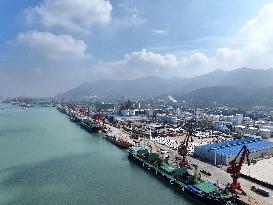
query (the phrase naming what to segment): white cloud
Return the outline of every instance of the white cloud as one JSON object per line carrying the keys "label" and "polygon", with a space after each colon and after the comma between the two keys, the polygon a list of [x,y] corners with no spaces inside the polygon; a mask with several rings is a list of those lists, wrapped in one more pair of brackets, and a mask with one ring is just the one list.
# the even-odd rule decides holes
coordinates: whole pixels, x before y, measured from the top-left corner
{"label": "white cloud", "polygon": [[257,17],[250,20],[246,24],[241,30],[240,35],[236,34],[236,38],[243,39],[242,44],[232,44],[234,47],[224,46],[209,52],[205,50],[201,51],[195,50],[191,51],[187,50],[183,50],[174,54],[164,54],[153,51],[142,50],[129,53],[125,55],[124,59],[117,61],[106,63],[101,63],[95,70],[97,74],[101,73],[109,78],[116,76],[115,78],[134,78],[152,75],[155,75],[163,77],[170,77],[175,76],[188,77],[203,74],[218,69],[231,70],[240,67],[265,68],[273,67],[273,23],[273,3],[262,8]]}
{"label": "white cloud", "polygon": [[36,66],[33,70],[33,73],[38,76],[42,76],[43,74],[43,70],[41,68],[37,67]]}
{"label": "white cloud", "polygon": [[260,11],[257,17],[252,19],[245,24],[242,34],[247,37],[248,41],[241,49],[243,61],[244,61],[246,65],[258,68],[273,67],[273,57],[272,59],[273,51],[273,23],[272,25],[273,19],[273,2],[264,6]]}
{"label": "white cloud", "polygon": [[157,29],[153,29],[152,32],[157,35],[167,35],[168,33],[168,31],[166,30]]}
{"label": "white cloud", "polygon": [[190,61],[195,63],[202,64],[207,64],[209,61],[208,57],[204,54],[200,52],[195,52],[197,53],[194,53],[189,57]]}
{"label": "white cloud", "polygon": [[120,9],[119,17],[117,17],[113,19],[113,23],[114,25],[119,27],[120,26],[140,26],[146,23],[146,20],[143,15],[133,4],[133,2],[129,1],[125,1],[117,5]]}
{"label": "white cloud", "polygon": [[211,61],[214,61],[214,67],[218,67],[215,69],[219,69],[219,68],[227,70],[234,69],[243,66],[241,50],[239,49],[224,48],[220,48],[216,50],[216,54],[215,57],[212,57]]}
{"label": "white cloud", "polygon": [[[273,2],[264,6],[260,11],[258,15],[254,18],[249,20],[241,30],[239,36],[236,35],[236,39],[243,39],[241,45],[238,44],[237,47],[233,48],[225,47],[216,49],[210,56],[205,52],[194,52],[191,54],[177,55],[178,61],[178,66],[181,70],[180,74],[193,75],[205,73],[217,69],[231,70],[240,67],[263,68],[268,68],[273,67],[273,23]],[[235,37],[231,37],[232,39]]]}
{"label": "white cloud", "polygon": [[144,24],[146,21],[146,19],[141,16],[137,13],[132,13],[131,15],[127,20],[128,24],[135,26],[138,26]]}
{"label": "white cloud", "polygon": [[[247,67],[260,68],[273,67],[273,23],[273,4],[267,4],[256,17],[247,22],[239,34],[235,35],[236,39],[243,39],[242,43],[233,43],[231,47],[228,40],[227,45],[222,46],[223,42],[229,39],[221,39],[221,45],[217,49],[208,51],[204,50],[191,50],[186,49],[182,46],[177,47],[168,50],[182,51],[169,54],[144,49],[139,51],[135,51],[127,54],[122,58],[116,61],[108,62],[98,62],[96,66],[92,65],[88,72],[90,76],[121,79],[128,78],[136,78],[154,75],[164,77],[171,77],[175,76],[188,77],[203,74],[218,69],[230,70],[240,67]],[[17,41],[31,48],[34,52],[49,58],[58,59],[64,59],[68,57],[82,57],[86,55],[87,47],[83,41],[77,40],[68,35],[55,35],[51,33],[36,32],[21,33],[17,38]],[[129,17],[134,14],[138,15],[140,13],[132,7],[126,14]],[[164,33],[164,30],[154,30],[155,33]],[[138,25],[131,22],[130,25]],[[87,64],[83,66],[89,67]],[[234,39],[234,36],[230,38]]]}
{"label": "white cloud", "polygon": [[103,62],[99,63],[96,67],[92,72],[96,75],[102,75],[106,78],[110,78],[123,79],[125,78],[130,79],[138,78],[148,76],[164,76],[168,75],[173,72],[173,71],[177,66],[177,60],[175,55],[169,54],[162,54],[156,53],[143,49],[143,50],[132,52],[125,55],[123,59],[116,61],[109,62],[105,63]]}
{"label": "white cloud", "polygon": [[16,43],[23,46],[28,48],[35,54],[49,58],[57,60],[61,59],[76,58],[81,58],[86,56],[87,45],[81,40],[76,40],[69,35],[56,35],[52,33],[46,32],[30,31],[25,33],[21,33],[17,36]]}
{"label": "white cloud", "polygon": [[222,61],[237,60],[239,59],[241,54],[239,49],[222,48],[218,48],[220,49],[217,49],[216,56],[217,61]]}
{"label": "white cloud", "polygon": [[41,23],[43,27],[50,28],[60,28],[68,30],[74,32],[89,32],[90,28],[94,26],[98,26],[105,25],[109,24],[111,20],[111,16],[112,6],[108,0],[45,0],[38,6],[32,7],[25,10],[27,22],[31,24],[36,23]]}
{"label": "white cloud", "polygon": [[157,66],[168,67],[173,67],[177,66],[177,61],[176,56],[175,56],[171,54],[162,55],[162,54],[152,52],[145,49],[143,49],[143,50],[130,53],[131,54],[126,54],[125,59],[126,63],[129,64],[143,64],[143,63]]}

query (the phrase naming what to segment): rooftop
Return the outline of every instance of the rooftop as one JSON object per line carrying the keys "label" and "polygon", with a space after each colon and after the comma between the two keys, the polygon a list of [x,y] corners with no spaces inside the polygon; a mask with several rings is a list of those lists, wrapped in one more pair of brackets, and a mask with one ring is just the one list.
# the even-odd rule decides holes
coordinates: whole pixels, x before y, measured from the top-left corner
{"label": "rooftop", "polygon": [[250,153],[270,148],[273,148],[273,142],[268,141],[253,137],[254,136],[248,136],[250,137],[245,137],[237,139],[229,140],[221,143],[217,143],[211,144],[201,145],[203,148],[209,152],[210,151],[216,151],[216,153],[222,156],[227,156],[225,157],[233,156],[239,152],[242,149],[243,145],[246,145],[250,152]]}

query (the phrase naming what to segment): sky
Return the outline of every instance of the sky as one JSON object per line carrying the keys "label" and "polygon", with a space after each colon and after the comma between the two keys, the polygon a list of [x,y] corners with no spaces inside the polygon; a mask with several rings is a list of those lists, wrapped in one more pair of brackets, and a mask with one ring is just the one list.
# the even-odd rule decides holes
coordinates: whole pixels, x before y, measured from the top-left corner
{"label": "sky", "polygon": [[225,70],[231,70],[243,67],[259,69],[273,68],[273,2],[265,0],[231,0],[227,1],[211,0],[156,0],[22,0],[18,1],[12,0],[0,0],[0,96],[16,96],[20,95],[33,96],[53,96],[86,82],[102,79],[133,79],[150,76],[157,76],[165,78],[180,77],[189,77],[200,75],[220,69]]}

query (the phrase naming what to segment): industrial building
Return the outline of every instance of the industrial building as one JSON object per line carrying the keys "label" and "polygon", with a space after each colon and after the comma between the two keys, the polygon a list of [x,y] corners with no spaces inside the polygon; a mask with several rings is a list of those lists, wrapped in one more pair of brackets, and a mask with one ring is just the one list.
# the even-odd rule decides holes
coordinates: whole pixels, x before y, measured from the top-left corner
{"label": "industrial building", "polygon": [[249,156],[250,160],[253,159],[262,158],[266,156],[271,156],[273,153],[273,142],[272,142],[265,140],[260,139],[253,136],[249,136],[241,138],[225,141],[225,142],[209,144],[199,146],[195,146],[194,151],[194,155],[201,158],[206,159],[212,162],[216,165],[228,165],[230,161],[232,161],[240,151],[242,149],[243,145],[246,145],[250,152]]}
{"label": "industrial building", "polygon": [[159,114],[158,113],[157,118],[160,122],[173,123],[177,123],[177,119],[178,119],[176,116],[163,114]]}

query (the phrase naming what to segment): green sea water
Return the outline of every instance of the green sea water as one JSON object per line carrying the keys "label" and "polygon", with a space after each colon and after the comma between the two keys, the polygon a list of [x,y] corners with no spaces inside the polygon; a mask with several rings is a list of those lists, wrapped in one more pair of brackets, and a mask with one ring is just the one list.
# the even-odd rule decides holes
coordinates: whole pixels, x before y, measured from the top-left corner
{"label": "green sea water", "polygon": [[55,108],[31,108],[26,110],[12,105],[0,103],[0,205],[106,205],[110,204],[123,205],[134,205],[138,204],[143,205],[175,205],[179,204],[183,205],[196,204],[166,185],[159,180],[128,160],[126,151],[121,150],[104,139],[101,135],[97,135],[88,133],[72,122],[63,114],[58,112]]}

